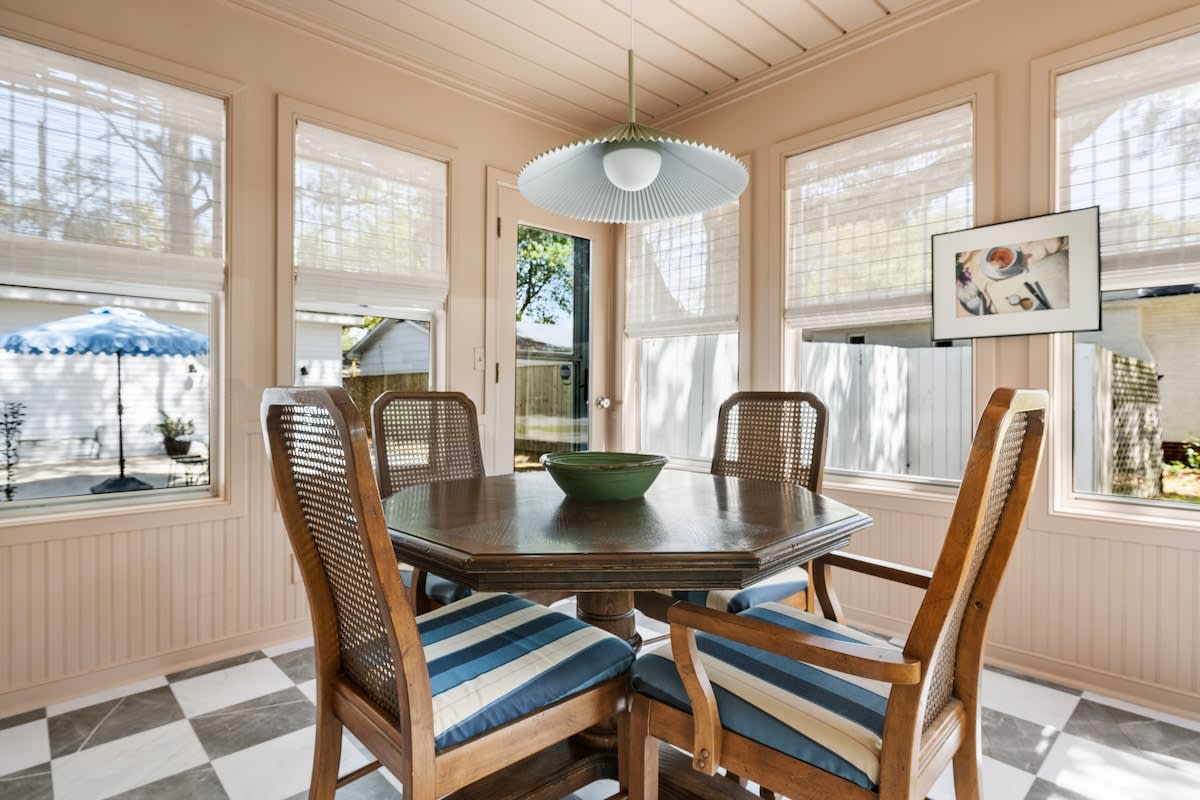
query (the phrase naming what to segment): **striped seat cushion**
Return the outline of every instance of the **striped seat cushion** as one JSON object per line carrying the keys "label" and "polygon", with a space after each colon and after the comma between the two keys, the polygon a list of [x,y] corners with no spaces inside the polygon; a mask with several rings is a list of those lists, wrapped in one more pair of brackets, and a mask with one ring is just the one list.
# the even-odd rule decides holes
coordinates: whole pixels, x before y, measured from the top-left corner
{"label": "striped seat cushion", "polygon": [[[472,595],[472,590],[468,587],[454,582],[427,572],[425,588],[427,597],[444,606]],[[412,579],[412,569],[403,567],[400,571],[402,581],[405,587],[410,587]]]}
{"label": "striped seat cushion", "polygon": [[809,583],[806,569],[802,567],[794,567],[743,589],[727,589],[690,591],[686,590],[676,590],[671,593],[674,598],[717,610],[738,613],[767,602],[778,602],[807,589]]}
{"label": "striped seat cushion", "polygon": [[[890,686],[885,683],[849,676],[701,633],[696,636],[704,665],[713,684],[722,725],[726,729],[846,779],[870,791],[877,788],[882,731]],[[682,710],[691,710],[686,692],[675,668],[669,642],[641,654],[632,670],[633,686],[637,691]],[[770,602],[740,614],[805,632],[838,640],[890,647],[885,641],[788,606]]]}
{"label": "striped seat cushion", "polygon": [[433,697],[435,747],[440,751],[576,694],[626,672],[635,657],[630,645],[616,636],[544,606],[507,594],[478,593],[458,602],[417,617],[418,628],[428,664]]}

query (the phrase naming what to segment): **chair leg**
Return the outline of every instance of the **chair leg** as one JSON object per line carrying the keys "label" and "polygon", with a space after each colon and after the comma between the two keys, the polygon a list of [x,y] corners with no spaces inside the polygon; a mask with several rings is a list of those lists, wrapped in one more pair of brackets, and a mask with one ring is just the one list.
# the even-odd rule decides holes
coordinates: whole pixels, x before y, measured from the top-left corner
{"label": "chair leg", "polygon": [[426,588],[427,574],[425,570],[417,567],[413,567],[410,591],[410,599],[415,615],[420,615],[433,610],[433,604],[428,596]]}
{"label": "chair leg", "polygon": [[337,786],[342,742],[342,723],[331,713],[322,709],[323,703],[318,704],[313,768],[308,800],[333,800]]}
{"label": "chair leg", "polygon": [[639,695],[634,695],[628,725],[628,766],[626,770],[628,785],[622,787],[630,800],[658,800],[659,766],[659,741],[650,735],[649,724],[650,701]]}
{"label": "chair leg", "polygon": [[956,800],[981,800],[981,762],[982,758],[978,715],[968,710],[968,720],[963,731],[963,739],[953,757],[952,764]]}
{"label": "chair leg", "polygon": [[630,763],[630,713],[627,708],[616,715],[616,720],[618,743],[617,749],[618,765],[618,783],[622,793],[627,793],[629,785]]}

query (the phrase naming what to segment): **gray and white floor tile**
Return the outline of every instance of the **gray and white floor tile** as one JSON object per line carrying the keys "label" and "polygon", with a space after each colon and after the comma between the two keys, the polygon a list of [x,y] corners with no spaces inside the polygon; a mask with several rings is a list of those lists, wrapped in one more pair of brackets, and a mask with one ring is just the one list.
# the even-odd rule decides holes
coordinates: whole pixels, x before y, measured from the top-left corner
{"label": "gray and white floor tile", "polygon": [[[311,639],[305,639],[112,689],[0,720],[0,800],[169,800],[199,798],[219,800],[290,800],[304,797],[310,775],[315,713],[315,681]],[[1200,797],[1200,722],[989,667],[983,679],[983,790],[988,800],[1195,800]],[[339,790],[340,800],[399,800],[397,780],[382,769]],[[342,773],[371,761],[362,744],[347,734],[343,743]],[[606,780],[578,790],[569,800],[599,800],[613,794],[617,784]],[[929,793],[933,800],[954,799],[953,776],[948,769]],[[638,630],[647,638],[665,633],[665,625],[639,618]]]}

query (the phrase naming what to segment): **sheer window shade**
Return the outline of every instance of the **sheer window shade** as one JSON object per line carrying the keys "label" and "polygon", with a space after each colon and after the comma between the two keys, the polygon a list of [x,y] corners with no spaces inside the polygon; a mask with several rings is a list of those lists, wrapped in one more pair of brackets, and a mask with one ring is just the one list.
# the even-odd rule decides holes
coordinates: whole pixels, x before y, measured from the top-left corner
{"label": "sheer window shade", "polygon": [[225,106],[219,99],[15,40],[0,37],[0,258],[6,280],[41,285],[85,283],[97,287],[131,286],[220,291],[224,275],[224,187]]}
{"label": "sheer window shade", "polygon": [[1191,35],[1061,75],[1057,81],[1058,209],[1063,210],[1100,205],[1101,267],[1106,272],[1130,268],[1200,265],[1200,36]]}
{"label": "sheer window shade", "polygon": [[928,305],[930,294],[930,235],[971,227],[974,213],[972,106],[965,104],[790,157],[786,160],[786,311],[788,318],[803,317],[808,323],[832,322],[855,311]]}
{"label": "sheer window shade", "polygon": [[735,201],[711,210],[684,217],[627,226],[627,289],[626,334],[638,337],[737,332],[739,243],[739,204]]}
{"label": "sheer window shade", "polygon": [[446,251],[447,164],[362,138],[302,122],[297,125],[295,179],[295,226],[296,306],[344,307],[383,306],[434,309],[443,306],[448,289]]}

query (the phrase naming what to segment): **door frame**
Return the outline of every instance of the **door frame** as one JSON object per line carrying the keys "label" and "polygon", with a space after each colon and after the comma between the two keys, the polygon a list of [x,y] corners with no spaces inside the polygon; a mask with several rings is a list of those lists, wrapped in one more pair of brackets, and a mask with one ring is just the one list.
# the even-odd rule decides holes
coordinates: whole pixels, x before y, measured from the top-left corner
{"label": "door frame", "polygon": [[513,470],[513,447],[515,423],[515,270],[511,276],[501,275],[504,253],[512,253],[515,260],[517,226],[521,223],[590,240],[590,320],[588,391],[589,449],[608,449],[615,406],[604,411],[595,404],[598,397],[617,398],[613,369],[617,361],[617,315],[597,312],[613,308],[617,226],[579,221],[539,209],[519,194],[516,174],[489,165],[486,178],[487,190],[485,216],[485,358],[483,404],[479,410],[484,459],[488,474],[507,474]]}

